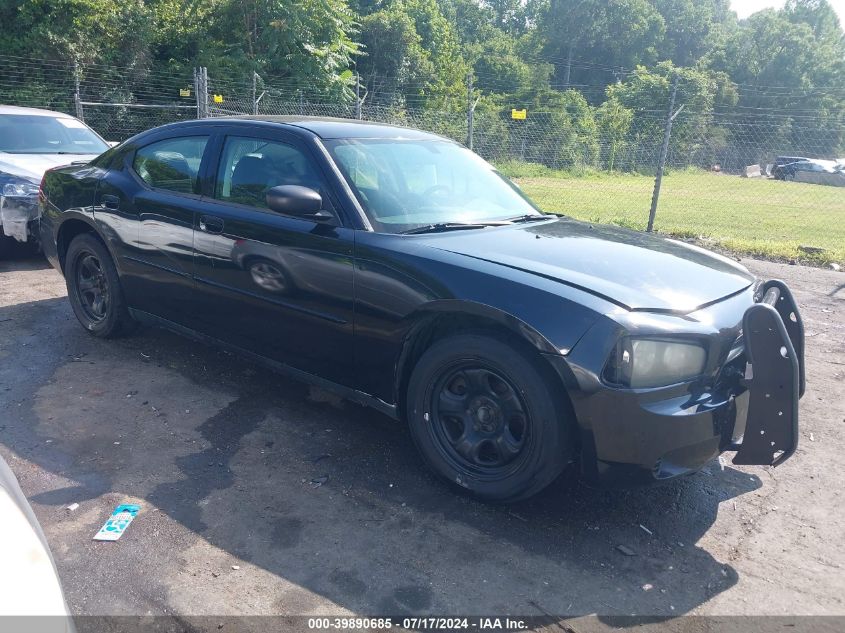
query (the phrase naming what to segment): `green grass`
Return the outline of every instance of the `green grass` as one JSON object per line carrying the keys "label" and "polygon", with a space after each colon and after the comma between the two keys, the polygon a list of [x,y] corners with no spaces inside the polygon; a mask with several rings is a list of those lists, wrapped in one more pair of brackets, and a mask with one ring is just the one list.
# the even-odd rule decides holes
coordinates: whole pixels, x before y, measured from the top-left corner
{"label": "green grass", "polygon": [[[747,179],[736,176],[696,171],[667,173],[664,177],[654,230],[674,237],[692,238],[706,246],[769,259],[792,260],[821,265],[831,262],[845,263],[845,188],[761,179]],[[501,165],[502,172],[509,174],[542,209],[592,222],[615,224],[639,230],[646,229],[654,179],[648,176],[627,174],[589,174],[584,177],[543,168],[533,171],[521,166]],[[823,253],[808,253],[800,250],[799,245],[825,249]]]}

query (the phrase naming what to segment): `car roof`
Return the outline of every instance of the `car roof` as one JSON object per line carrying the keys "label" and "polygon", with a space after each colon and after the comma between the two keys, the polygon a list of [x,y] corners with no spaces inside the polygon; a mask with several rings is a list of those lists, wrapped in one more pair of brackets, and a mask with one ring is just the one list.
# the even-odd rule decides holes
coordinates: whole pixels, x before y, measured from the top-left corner
{"label": "car roof", "polygon": [[240,121],[253,123],[258,122],[279,124],[300,128],[308,131],[322,139],[344,139],[348,138],[363,139],[439,140],[452,140],[435,134],[401,126],[352,119],[323,117],[295,116],[246,115],[242,116],[217,118],[213,121],[223,120],[229,122]]}
{"label": "car roof", "polygon": [[70,115],[60,112],[42,109],[17,106],[0,105],[0,114],[22,115],[39,116],[48,116],[56,118],[75,118]]}

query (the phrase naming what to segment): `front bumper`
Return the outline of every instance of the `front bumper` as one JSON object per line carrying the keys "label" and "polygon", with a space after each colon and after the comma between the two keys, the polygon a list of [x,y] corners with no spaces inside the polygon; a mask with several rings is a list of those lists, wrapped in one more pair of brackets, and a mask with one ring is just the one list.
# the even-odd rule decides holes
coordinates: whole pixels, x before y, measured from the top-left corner
{"label": "front bumper", "polygon": [[629,390],[603,386],[588,394],[575,394],[571,402],[581,430],[581,466],[584,478],[595,483],[614,485],[652,482],[694,472],[725,451],[736,451],[733,464],[778,466],[794,453],[798,443],[798,401],[804,390],[804,332],[799,311],[787,286],[781,281],[770,281],[761,286],[760,301],[746,308],[742,320],[742,352],[723,365],[713,379],[700,384],[684,384],[660,389]]}
{"label": "front bumper", "polygon": [[0,232],[21,242],[25,242],[38,239],[39,234],[37,225],[39,216],[38,196],[8,196],[0,195]]}

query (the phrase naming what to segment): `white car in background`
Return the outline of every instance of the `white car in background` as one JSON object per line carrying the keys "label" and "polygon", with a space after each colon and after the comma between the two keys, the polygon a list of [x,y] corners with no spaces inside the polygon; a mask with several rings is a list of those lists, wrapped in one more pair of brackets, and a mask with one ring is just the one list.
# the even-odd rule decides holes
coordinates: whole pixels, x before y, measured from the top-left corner
{"label": "white car in background", "polygon": [[45,536],[14,475],[6,463],[0,457],[0,562],[0,630],[34,631],[38,633],[73,633],[75,629],[65,601],[60,581]]}
{"label": "white car in background", "polygon": [[37,221],[38,217],[38,189],[44,173],[48,169],[80,161],[88,162],[109,148],[109,144],[81,121],[66,114],[39,109],[0,105],[0,257],[6,251],[11,241],[34,242],[38,239]]}

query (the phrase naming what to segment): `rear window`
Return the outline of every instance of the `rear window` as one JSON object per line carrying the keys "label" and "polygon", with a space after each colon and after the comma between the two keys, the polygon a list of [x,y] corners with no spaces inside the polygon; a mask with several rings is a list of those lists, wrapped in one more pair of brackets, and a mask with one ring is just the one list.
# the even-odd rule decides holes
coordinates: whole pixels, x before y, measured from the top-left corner
{"label": "rear window", "polygon": [[108,149],[108,145],[88,127],[77,119],[66,117],[56,117],[41,115],[11,114],[0,114],[0,152],[19,154],[99,154]]}

